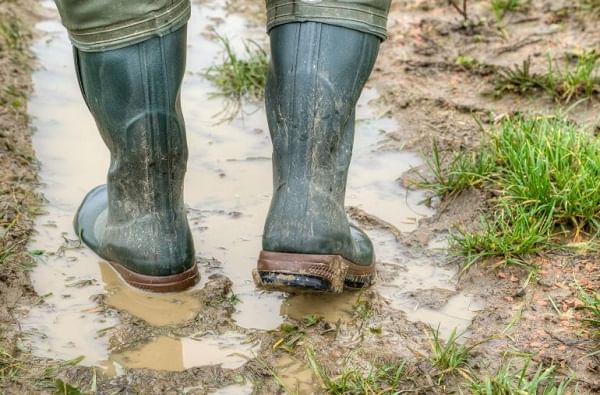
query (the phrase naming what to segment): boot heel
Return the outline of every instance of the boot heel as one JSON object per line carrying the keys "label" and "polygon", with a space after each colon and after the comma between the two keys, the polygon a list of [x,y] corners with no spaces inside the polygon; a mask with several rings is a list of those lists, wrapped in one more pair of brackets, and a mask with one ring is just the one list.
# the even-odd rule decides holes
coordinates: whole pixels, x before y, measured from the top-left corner
{"label": "boot heel", "polygon": [[167,276],[153,276],[140,274],[132,271],[119,263],[108,261],[108,262],[126,283],[136,288],[152,292],[162,293],[173,292],[179,292],[184,291],[192,287],[199,281],[200,277],[196,264],[194,263],[193,267],[181,273]]}
{"label": "boot heel", "polygon": [[349,266],[340,255],[327,255],[286,253],[262,251],[259,257],[257,267],[253,272],[253,278],[257,286],[264,289],[293,292],[306,291],[341,293],[344,289],[344,284]]}

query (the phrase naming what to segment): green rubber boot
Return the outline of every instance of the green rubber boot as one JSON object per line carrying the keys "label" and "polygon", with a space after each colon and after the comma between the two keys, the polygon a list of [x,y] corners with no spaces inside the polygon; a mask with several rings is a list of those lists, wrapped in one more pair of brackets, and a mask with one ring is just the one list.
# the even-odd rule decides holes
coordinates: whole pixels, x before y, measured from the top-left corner
{"label": "green rubber boot", "polygon": [[342,27],[314,22],[284,24],[273,28],[270,33],[272,57],[266,90],[266,106],[273,147],[274,192],[263,235],[263,247],[254,276],[256,284],[266,289],[303,290],[341,292],[345,287],[360,288],[371,285],[375,276],[375,261],[372,243],[364,232],[349,223],[344,208],[346,183],[353,145],[356,103],[377,57],[380,41],[377,36]]}
{"label": "green rubber boot", "polygon": [[120,49],[98,52],[85,52],[75,49],[75,62],[81,89],[86,103],[94,117],[102,137],[111,152],[111,161],[106,184],[96,187],[86,196],[77,213],[74,222],[75,230],[85,244],[114,267],[128,283],[136,287],[157,292],[179,291],[191,287],[199,280],[192,238],[183,202],[183,183],[187,159],[187,147],[184,122],[180,106],[180,87],[185,67],[186,27],[175,32]]}

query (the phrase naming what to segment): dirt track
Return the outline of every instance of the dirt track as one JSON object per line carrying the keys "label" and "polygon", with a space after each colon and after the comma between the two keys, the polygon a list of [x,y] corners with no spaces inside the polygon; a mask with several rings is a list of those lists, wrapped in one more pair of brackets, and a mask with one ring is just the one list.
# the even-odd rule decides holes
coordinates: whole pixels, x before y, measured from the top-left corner
{"label": "dirt track", "polygon": [[[600,48],[599,15],[578,11],[567,2],[533,1],[527,10],[506,15],[502,23],[496,23],[486,2],[474,2],[467,23],[443,1],[407,1],[394,1],[389,27],[391,36],[384,44],[371,82],[382,94],[377,107],[397,118],[400,128],[388,132],[381,150],[413,149],[427,155],[435,138],[444,152],[474,149],[482,136],[473,115],[488,125],[504,115],[516,111],[552,112],[563,107],[545,94],[527,98],[509,94],[495,99],[491,94],[494,67],[520,64],[531,54],[534,69],[544,70],[547,52],[560,59],[575,50]],[[87,392],[95,376],[98,392],[135,391],[142,393],[176,392],[185,387],[197,387],[197,393],[238,383],[241,376],[252,382],[256,393],[271,393],[281,390],[272,373],[296,371],[298,377],[305,377],[302,392],[319,391],[305,365],[307,349],[314,349],[320,362],[334,373],[349,365],[365,368],[370,363],[405,359],[410,373],[403,389],[424,393],[449,393],[465,386],[461,377],[451,377],[439,382],[429,360],[429,333],[425,323],[413,322],[375,291],[368,291],[347,308],[346,320],[325,319],[309,326],[298,315],[287,320],[297,329],[253,332],[239,327],[231,319],[234,309],[229,300],[231,282],[217,275],[196,295],[203,308],[203,319],[172,327],[155,327],[126,312],[118,312],[122,325],[110,335],[115,351],[125,351],[150,338],[175,332],[180,335],[208,331],[234,330],[250,336],[260,345],[256,358],[234,370],[211,365],[175,373],[130,368],[124,376],[110,379],[85,366],[58,369],[57,376]],[[570,254],[551,251],[531,258],[540,268],[538,279],[524,288],[526,273],[515,268],[474,269],[460,280],[460,291],[475,295],[483,304],[469,329],[469,342],[484,342],[474,351],[472,365],[483,376],[505,362],[503,353],[513,351],[532,353],[534,362],[557,366],[562,375],[571,376],[580,393],[600,392],[600,356],[586,356],[598,349],[598,341],[582,321],[574,287],[575,281],[590,288],[600,289],[598,257],[595,253]],[[13,366],[35,364],[32,370],[24,369],[0,383],[6,393],[36,393],[41,385],[53,385],[55,373],[43,375],[42,368],[54,362],[38,359],[17,350],[15,340],[19,335],[15,308],[39,302],[23,269],[32,263],[25,243],[32,230],[32,218],[40,200],[35,196],[36,172],[26,112],[26,99],[31,89],[29,73],[34,62],[28,55],[28,28],[36,18],[22,11],[31,4],[19,0],[20,7],[0,3],[0,15],[9,13],[11,20],[22,20],[21,36],[15,45],[0,41],[0,86],[13,88],[0,91],[0,203],[3,247],[14,246],[6,259],[0,251],[0,351],[11,356],[0,358],[1,377]],[[486,207],[486,197],[476,191],[469,191],[451,200],[439,202],[435,216],[421,221],[417,230],[408,233],[390,229],[387,223],[353,208],[349,215],[367,229],[393,232],[403,251],[433,260],[452,261],[443,251],[429,251],[427,247],[454,226],[477,226],[480,211]],[[578,105],[568,114],[580,124],[596,127],[599,104],[595,97]],[[418,303],[429,303],[434,310],[446,304],[451,295],[429,292],[412,296]],[[460,55],[477,59],[478,66],[468,68],[455,62]],[[288,352],[273,345],[299,334]],[[259,15],[260,4],[248,3],[247,16]],[[389,272],[384,264],[379,271],[384,281]],[[100,298],[99,306],[115,311]],[[549,300],[559,308],[559,315]]]}

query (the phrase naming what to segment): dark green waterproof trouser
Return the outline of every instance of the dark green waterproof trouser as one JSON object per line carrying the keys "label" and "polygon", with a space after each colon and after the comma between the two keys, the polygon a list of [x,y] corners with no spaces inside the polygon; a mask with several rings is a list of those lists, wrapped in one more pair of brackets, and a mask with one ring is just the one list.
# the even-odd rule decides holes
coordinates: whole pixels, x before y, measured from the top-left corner
{"label": "dark green waterproof trouser", "polygon": [[[55,0],[63,23],[67,29],[73,45],[83,51],[95,52],[121,48],[143,41],[151,37],[164,35],[180,29],[188,20],[190,15],[190,0]],[[267,16],[267,30],[284,23],[313,21],[336,25],[376,35],[383,40],[386,36],[386,23],[391,0],[266,0]]]}

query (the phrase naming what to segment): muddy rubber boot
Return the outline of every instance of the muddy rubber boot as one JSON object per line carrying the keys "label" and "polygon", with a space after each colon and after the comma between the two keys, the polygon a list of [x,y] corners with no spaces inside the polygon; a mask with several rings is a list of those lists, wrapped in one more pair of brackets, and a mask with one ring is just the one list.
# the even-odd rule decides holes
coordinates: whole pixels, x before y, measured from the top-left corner
{"label": "muddy rubber boot", "polygon": [[74,222],[76,232],[85,244],[114,267],[128,283],[136,287],[157,292],[181,291],[192,286],[199,280],[192,238],[183,202],[183,183],[187,159],[187,147],[184,122],[180,106],[180,87],[185,68],[186,32],[185,27],[175,32],[120,49],[101,52],[85,52],[75,49],[75,63],[82,92],[103,139],[112,154],[106,184],[97,187],[87,194],[76,215]]}
{"label": "muddy rubber boot", "polygon": [[283,24],[270,31],[272,57],[266,91],[267,116],[274,150],[273,155],[274,192],[263,235],[263,248],[253,275],[258,286],[268,289],[342,292],[344,287],[361,288],[372,284],[375,276],[375,261],[372,243],[364,232],[349,223],[344,208],[346,184],[353,144],[356,102],[377,58],[380,39],[373,35],[346,28],[314,22]]}

